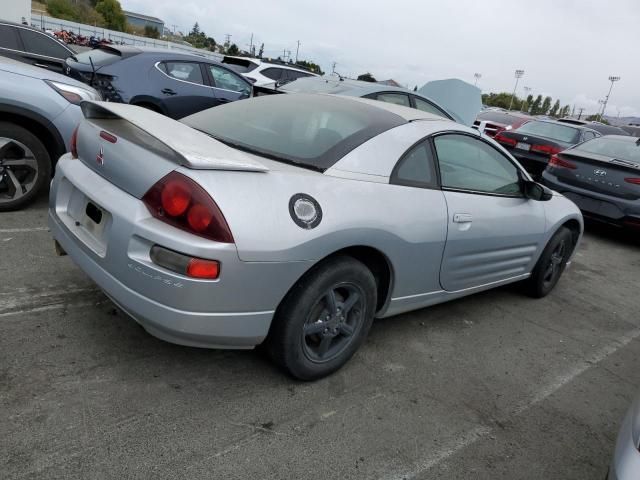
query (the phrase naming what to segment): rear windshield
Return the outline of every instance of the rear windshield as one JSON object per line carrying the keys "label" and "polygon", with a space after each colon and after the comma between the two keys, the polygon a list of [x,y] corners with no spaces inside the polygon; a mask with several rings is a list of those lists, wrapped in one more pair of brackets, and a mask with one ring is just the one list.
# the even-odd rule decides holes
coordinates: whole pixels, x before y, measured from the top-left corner
{"label": "rear windshield", "polygon": [[103,49],[94,49],[75,55],[75,60],[79,63],[91,65],[92,61],[95,67],[108,65],[113,63],[120,59],[120,55],[116,51]]}
{"label": "rear windshield", "polygon": [[292,94],[265,96],[235,102],[206,110],[184,118],[182,122],[215,138],[233,147],[281,161],[319,170],[326,170],[353,149],[377,135],[406,122],[402,117],[383,109],[350,99],[324,95]]}
{"label": "rear windshield", "polygon": [[228,65],[235,71],[239,73],[247,73],[252,71],[257,68],[258,65],[250,61],[241,59],[225,57],[222,62],[223,63]]}
{"label": "rear windshield", "polygon": [[561,142],[570,143],[575,143],[579,142],[580,130],[567,125],[563,125],[549,122],[532,121],[527,123],[526,123],[517,129],[517,133],[528,134],[538,136]]}
{"label": "rear windshield", "polygon": [[582,144],[574,150],[603,155],[620,160],[624,160],[640,164],[640,146],[635,139],[620,139],[613,137],[601,137],[586,142]]}
{"label": "rear windshield", "polygon": [[510,125],[516,122],[523,121],[522,117],[501,112],[497,111],[490,111],[481,113],[477,116],[477,120],[482,121],[496,122],[501,124]]}

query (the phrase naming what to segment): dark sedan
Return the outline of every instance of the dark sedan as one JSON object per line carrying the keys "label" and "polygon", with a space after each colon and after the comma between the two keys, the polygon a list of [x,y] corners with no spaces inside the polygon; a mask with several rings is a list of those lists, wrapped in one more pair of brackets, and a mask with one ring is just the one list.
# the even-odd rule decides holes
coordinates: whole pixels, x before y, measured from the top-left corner
{"label": "dark sedan", "polygon": [[44,68],[57,73],[66,73],[65,60],[73,56],[75,52],[52,36],[40,30],[24,25],[4,21],[0,21],[0,55],[22,62]]}
{"label": "dark sedan", "polygon": [[578,144],[602,136],[599,132],[583,126],[565,124],[553,121],[535,120],[526,123],[516,129],[499,133],[494,138],[514,156],[518,159],[528,172],[535,176],[539,176],[546,167],[552,155]]}
{"label": "dark sedan", "polygon": [[640,229],[640,139],[634,137],[611,135],[591,140],[552,156],[548,166],[542,175],[542,181],[551,188],[563,194],[577,204],[585,216],[608,223]]}
{"label": "dark sedan", "polygon": [[166,115],[174,119],[178,119],[205,109],[251,96],[252,85],[240,75],[218,62],[199,56],[174,52],[168,49],[148,49],[124,46],[108,46],[78,54],[75,58],[67,60],[69,75],[90,85],[98,90],[106,101],[138,105]]}

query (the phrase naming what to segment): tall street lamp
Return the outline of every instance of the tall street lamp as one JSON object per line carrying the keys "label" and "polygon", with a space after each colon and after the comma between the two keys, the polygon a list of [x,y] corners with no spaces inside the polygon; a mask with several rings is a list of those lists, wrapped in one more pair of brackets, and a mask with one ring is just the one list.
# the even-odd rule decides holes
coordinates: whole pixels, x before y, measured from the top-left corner
{"label": "tall street lamp", "polygon": [[520,110],[523,111],[524,107],[524,104],[528,96],[530,91],[532,91],[532,88],[527,86],[524,86],[525,96],[523,99]]}
{"label": "tall street lamp", "polygon": [[524,75],[525,71],[523,70],[515,70],[515,75],[516,81],[513,92],[511,98],[510,104],[508,110],[510,111],[512,107],[513,101],[517,87],[520,78]]}
{"label": "tall street lamp", "polygon": [[482,74],[480,73],[474,73],[475,81],[474,85],[477,86],[477,84],[479,80],[482,76]]}
{"label": "tall street lamp", "polygon": [[614,83],[620,80],[622,78],[618,76],[609,76],[609,78],[608,78],[611,83],[610,89],[607,95],[604,100],[602,111],[600,117],[601,121],[605,113],[607,104],[613,87]]}

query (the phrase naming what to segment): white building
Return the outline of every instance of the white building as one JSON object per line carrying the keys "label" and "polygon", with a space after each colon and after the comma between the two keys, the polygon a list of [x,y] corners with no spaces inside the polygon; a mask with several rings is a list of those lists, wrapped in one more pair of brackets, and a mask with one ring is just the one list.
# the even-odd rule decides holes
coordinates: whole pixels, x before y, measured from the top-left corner
{"label": "white building", "polygon": [[31,20],[31,0],[0,0],[0,19],[20,23],[25,23],[30,24]]}

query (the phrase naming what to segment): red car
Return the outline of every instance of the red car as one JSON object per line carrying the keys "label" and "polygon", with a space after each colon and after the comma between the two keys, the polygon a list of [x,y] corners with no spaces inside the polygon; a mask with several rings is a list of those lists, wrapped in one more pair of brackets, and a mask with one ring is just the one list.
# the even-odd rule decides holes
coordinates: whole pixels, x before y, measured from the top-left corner
{"label": "red car", "polygon": [[497,110],[487,110],[489,111],[482,112],[478,115],[473,127],[477,129],[481,122],[487,122],[484,131],[488,136],[493,137],[497,134],[505,130],[509,130],[517,128],[528,121],[535,119],[527,114],[513,112],[509,112]]}

